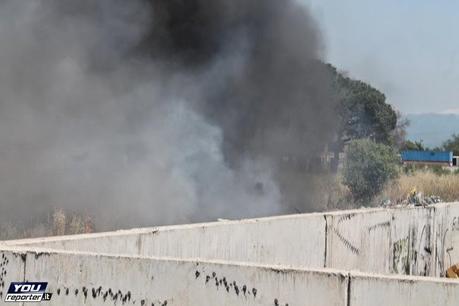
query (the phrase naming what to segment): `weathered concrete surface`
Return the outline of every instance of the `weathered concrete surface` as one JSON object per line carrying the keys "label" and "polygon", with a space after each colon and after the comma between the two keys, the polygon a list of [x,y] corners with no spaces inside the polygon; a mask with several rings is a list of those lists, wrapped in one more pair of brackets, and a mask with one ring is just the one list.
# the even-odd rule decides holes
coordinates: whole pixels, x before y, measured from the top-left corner
{"label": "weathered concrete surface", "polygon": [[47,248],[59,250],[80,251],[88,251],[106,253],[133,255],[137,255],[137,243],[139,235],[146,235],[157,232],[159,228],[140,228],[142,229],[121,230],[109,232],[63,236],[48,237],[16,240],[12,240],[0,242],[0,248],[2,243],[6,246],[31,247]]}
{"label": "weathered concrete surface", "polygon": [[390,245],[391,241],[390,232],[392,213],[387,210],[376,209],[365,211],[358,210],[333,213],[327,215],[327,255],[326,267],[339,267],[342,269],[351,270],[356,269],[371,272],[375,272],[390,273]]}
{"label": "weathered concrete surface", "polygon": [[[202,306],[292,305],[311,306],[372,306],[380,305],[403,306],[428,306],[435,305],[450,306],[459,304],[459,281],[421,277],[371,275],[366,273],[348,272],[326,269],[315,270],[307,269],[295,269],[279,266],[257,265],[219,261],[209,261],[161,258],[84,253],[38,249],[32,250],[25,250],[3,246],[0,255],[4,260],[7,273],[2,277],[5,284],[1,292],[5,295],[7,287],[11,281],[48,281],[47,291],[53,294],[51,301],[43,302],[47,305],[132,305],[149,306],[153,305]],[[30,303],[26,305],[43,305]]]}
{"label": "weathered concrete surface", "polygon": [[347,301],[348,277],[340,272],[329,270],[322,271],[289,269],[278,266],[257,266],[240,263],[234,264],[223,262],[205,262],[193,260],[129,257],[110,255],[80,254],[67,252],[43,251],[38,250],[27,252],[25,278],[32,281],[48,281],[48,291],[53,293],[52,300],[45,305],[144,305],[211,306],[266,305],[345,306]]}
{"label": "weathered concrete surface", "polygon": [[357,270],[377,273],[415,275],[435,275],[433,253],[434,245],[433,225],[434,221],[434,208],[428,208],[383,209],[346,211],[327,214],[327,255],[326,266],[349,270]]}
{"label": "weathered concrete surface", "polygon": [[[447,267],[459,261],[459,203],[448,203],[422,208],[372,209],[345,211],[320,214],[297,215],[247,220],[140,229],[107,233],[0,242],[0,300],[1,302],[11,281],[47,281],[53,297],[46,305],[181,305],[235,305],[328,305],[358,306],[387,305],[396,306],[459,305],[459,282],[442,279],[400,276],[396,274],[442,275]],[[394,274],[386,276],[347,271],[354,269],[373,273]],[[324,265],[341,270],[322,269]]]}
{"label": "weathered concrete surface", "polygon": [[424,276],[436,276],[435,263],[435,242],[434,227],[435,211],[433,206],[428,208],[417,208],[394,211],[392,212],[391,231],[391,243],[389,246],[390,257],[389,258],[391,264],[389,272],[393,274],[398,274]]}
{"label": "weathered concrete surface", "polygon": [[421,277],[395,276],[383,276],[369,275],[361,273],[351,273],[350,284],[350,293],[349,306],[378,306],[382,305],[399,306],[430,306],[435,305],[448,306],[459,305],[459,281]]}
{"label": "weathered concrete surface", "polygon": [[385,209],[365,209],[316,214],[295,215],[256,219],[140,229],[107,233],[3,242],[7,245],[35,246],[66,250],[76,250],[116,254],[186,258],[195,258],[247,262],[265,264],[278,264],[296,267],[318,268],[323,267],[388,274],[402,274],[426,276],[436,276],[443,275],[446,268],[459,261],[459,203],[449,203],[416,208],[412,207]]}
{"label": "weathered concrete surface", "polygon": [[9,245],[45,247],[55,249],[70,250],[132,255],[159,256],[226,260],[268,264],[280,264],[298,267],[319,268],[325,267],[325,219],[323,214],[308,214],[233,221],[225,221],[209,223],[177,226],[172,226],[107,233],[38,239],[21,240],[5,242]]}
{"label": "weathered concrete surface", "polygon": [[192,258],[215,259],[270,264],[278,264],[297,267],[320,268],[324,267],[325,261],[325,218],[319,214],[294,216],[253,220],[230,225],[221,224],[212,226],[202,226],[190,228],[186,231],[182,230],[173,230],[165,232],[160,231],[154,234],[140,236],[140,254],[147,256],[171,256],[181,258]]}
{"label": "weathered concrete surface", "polygon": [[436,246],[435,250],[436,256],[436,261],[437,275],[441,275],[443,276],[448,268],[453,265],[459,263],[459,205],[441,204],[436,206],[435,205],[436,217],[435,231]]}
{"label": "weathered concrete surface", "polygon": [[24,270],[26,257],[25,256],[25,252],[18,251],[14,251],[2,250],[0,244],[0,304],[2,304],[6,293],[8,289],[10,282],[19,281],[24,281]]}

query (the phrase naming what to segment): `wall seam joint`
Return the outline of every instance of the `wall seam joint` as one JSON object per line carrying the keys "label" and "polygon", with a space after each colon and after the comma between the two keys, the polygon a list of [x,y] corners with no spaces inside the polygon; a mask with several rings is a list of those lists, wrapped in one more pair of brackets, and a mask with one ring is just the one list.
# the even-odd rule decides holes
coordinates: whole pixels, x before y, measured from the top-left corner
{"label": "wall seam joint", "polygon": [[347,291],[346,302],[346,306],[351,306],[351,275],[352,274],[348,273],[348,278]]}
{"label": "wall seam joint", "polygon": [[325,239],[324,250],[324,268],[328,267],[327,266],[327,254],[328,248],[327,250],[328,236],[328,223],[326,214],[324,214],[325,224],[325,236],[324,241]]}

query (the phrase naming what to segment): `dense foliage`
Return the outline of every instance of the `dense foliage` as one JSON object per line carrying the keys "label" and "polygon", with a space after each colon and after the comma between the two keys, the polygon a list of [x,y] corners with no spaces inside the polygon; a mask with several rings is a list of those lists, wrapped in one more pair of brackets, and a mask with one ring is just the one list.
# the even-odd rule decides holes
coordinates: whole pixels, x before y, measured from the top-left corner
{"label": "dense foliage", "polygon": [[343,173],[343,182],[350,190],[355,200],[360,201],[370,200],[381,191],[389,180],[398,177],[398,169],[399,159],[395,151],[392,147],[372,141],[368,139],[352,140],[347,147]]}
{"label": "dense foliage", "polygon": [[338,108],[338,113],[340,117],[340,122],[339,139],[343,141],[366,138],[371,139],[379,143],[392,144],[392,134],[397,126],[397,114],[390,104],[386,103],[386,98],[384,94],[367,83],[357,80],[352,79],[338,72],[333,66],[329,65],[329,69],[334,76],[336,92],[340,101]]}
{"label": "dense foliage", "polygon": [[406,140],[402,147],[402,150],[407,150],[424,151],[429,149],[424,145],[422,141],[414,141]]}
{"label": "dense foliage", "polygon": [[[360,139],[370,139],[378,143],[394,146],[398,148],[404,143],[405,129],[408,122],[402,120],[400,115],[394,110],[390,104],[386,103],[386,98],[384,94],[367,83],[353,79],[340,72],[330,64],[326,64],[333,80],[333,86],[338,103],[336,110],[338,114],[338,126],[335,140],[330,147],[336,157],[343,152],[346,144],[353,140]],[[338,158],[332,162],[332,170],[337,171],[339,164]]]}
{"label": "dense foliage", "polygon": [[451,138],[443,143],[443,149],[449,151],[453,151],[455,155],[459,155],[459,134],[454,134]]}

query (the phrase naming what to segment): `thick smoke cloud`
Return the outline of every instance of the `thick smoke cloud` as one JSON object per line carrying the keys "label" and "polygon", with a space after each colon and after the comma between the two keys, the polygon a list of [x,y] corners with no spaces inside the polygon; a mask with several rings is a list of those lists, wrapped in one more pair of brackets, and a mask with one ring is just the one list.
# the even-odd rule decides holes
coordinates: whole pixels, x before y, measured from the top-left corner
{"label": "thick smoke cloud", "polygon": [[307,195],[296,181],[311,159],[319,155],[333,133],[333,101],[326,72],[319,62],[322,48],[319,33],[307,11],[293,1],[201,0],[117,0],[83,1],[64,0],[22,1],[6,0],[0,4],[0,161],[0,221],[30,222],[31,216],[39,215],[53,206],[95,215],[98,229],[196,221],[213,219],[258,216],[308,209]]}

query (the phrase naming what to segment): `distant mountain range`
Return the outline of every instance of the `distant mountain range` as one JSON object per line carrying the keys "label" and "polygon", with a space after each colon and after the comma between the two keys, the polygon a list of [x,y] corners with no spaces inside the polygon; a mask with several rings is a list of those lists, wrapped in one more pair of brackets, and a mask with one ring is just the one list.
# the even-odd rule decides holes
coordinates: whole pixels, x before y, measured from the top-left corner
{"label": "distant mountain range", "polygon": [[453,134],[459,134],[459,111],[457,112],[449,111],[451,112],[439,113],[413,114],[404,115],[411,122],[407,130],[407,139],[414,141],[422,141],[427,147],[435,147],[439,146]]}

